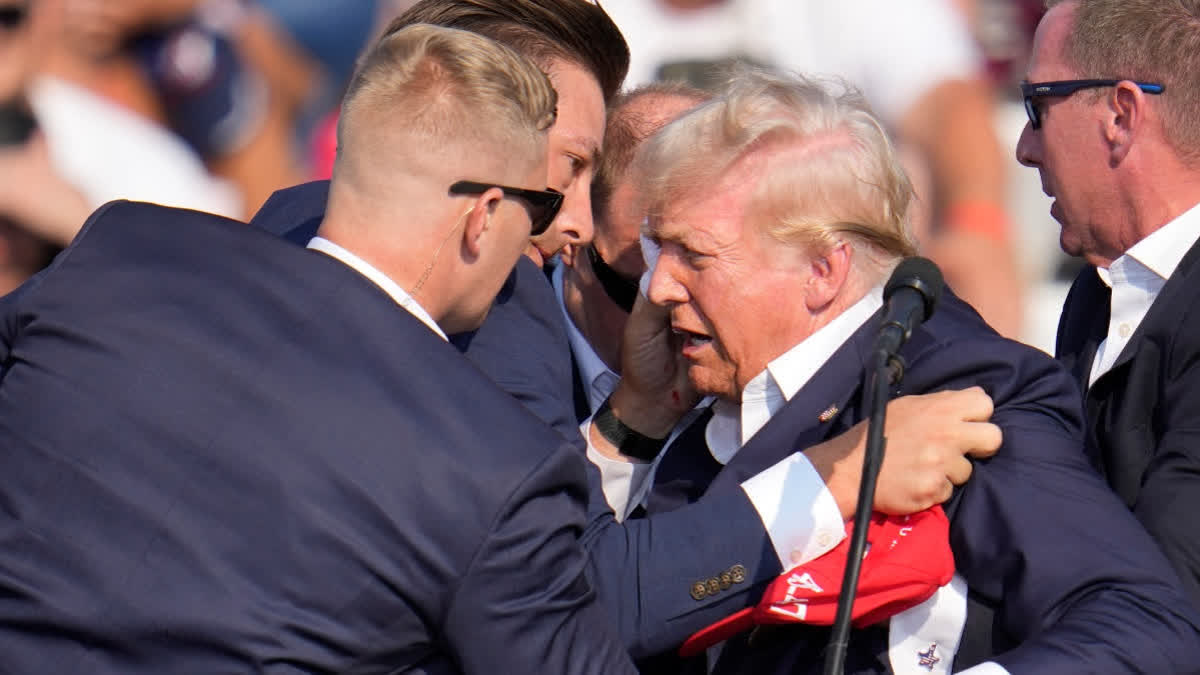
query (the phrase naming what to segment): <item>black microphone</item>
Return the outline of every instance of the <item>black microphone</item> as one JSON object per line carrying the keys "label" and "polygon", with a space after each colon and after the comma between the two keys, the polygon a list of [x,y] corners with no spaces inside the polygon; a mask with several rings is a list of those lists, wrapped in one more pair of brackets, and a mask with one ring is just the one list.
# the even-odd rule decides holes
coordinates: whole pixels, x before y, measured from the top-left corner
{"label": "black microphone", "polygon": [[842,675],[849,638],[853,606],[863,558],[866,551],[866,538],[878,474],[882,461],[886,440],[883,435],[887,404],[892,384],[898,384],[903,375],[904,365],[897,351],[911,336],[912,330],[930,317],[940,298],[944,284],[941,272],[933,262],[920,256],[902,260],[885,286],[883,294],[885,305],[883,319],[875,345],[873,362],[864,391],[864,409],[869,415],[866,449],[852,535],[842,582],[837,611],[826,653],[825,675]]}
{"label": "black microphone", "polygon": [[931,261],[922,257],[911,257],[903,260],[896,268],[884,288],[883,297],[885,305],[883,321],[875,345],[877,351],[883,351],[893,356],[909,338],[913,329],[931,317],[943,291],[944,281],[939,268]]}

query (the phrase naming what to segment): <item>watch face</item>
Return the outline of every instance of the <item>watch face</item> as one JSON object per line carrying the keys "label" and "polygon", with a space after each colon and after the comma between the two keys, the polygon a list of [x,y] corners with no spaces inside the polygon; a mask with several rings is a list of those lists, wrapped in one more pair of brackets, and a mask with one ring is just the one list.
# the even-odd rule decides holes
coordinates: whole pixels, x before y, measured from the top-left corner
{"label": "watch face", "polygon": [[37,125],[35,120],[25,105],[21,102],[14,101],[0,104],[0,146],[17,145],[24,143],[31,136]]}

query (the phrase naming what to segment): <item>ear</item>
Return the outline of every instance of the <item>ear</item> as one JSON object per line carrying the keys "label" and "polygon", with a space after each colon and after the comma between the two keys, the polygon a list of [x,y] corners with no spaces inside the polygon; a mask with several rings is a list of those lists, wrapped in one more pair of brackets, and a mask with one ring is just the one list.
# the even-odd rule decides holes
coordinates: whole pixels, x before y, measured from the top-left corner
{"label": "ear", "polygon": [[805,288],[804,299],[808,310],[814,314],[826,309],[841,296],[850,271],[852,248],[847,242],[841,241],[826,251],[812,258],[809,263],[810,269],[810,276]]}
{"label": "ear", "polygon": [[474,258],[479,257],[482,246],[482,240],[490,229],[492,216],[503,197],[502,191],[497,188],[491,188],[478,197],[465,217],[466,221],[463,231],[463,248],[468,255]]}
{"label": "ear", "polygon": [[1124,160],[1132,148],[1136,135],[1144,130],[1146,126],[1148,109],[1147,95],[1138,87],[1129,81],[1122,81],[1113,88],[1106,101],[1110,112],[1106,117],[1103,130],[1110,149],[1110,165],[1114,167]]}

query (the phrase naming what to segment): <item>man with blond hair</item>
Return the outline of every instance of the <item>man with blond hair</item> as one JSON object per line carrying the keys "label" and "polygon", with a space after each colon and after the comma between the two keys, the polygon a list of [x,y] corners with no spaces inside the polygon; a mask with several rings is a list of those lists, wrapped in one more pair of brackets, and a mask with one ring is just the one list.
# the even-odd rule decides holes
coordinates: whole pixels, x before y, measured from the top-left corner
{"label": "man with blond hair", "polygon": [[115,202],[98,211],[50,270],[5,299],[0,310],[0,465],[0,646],[5,672],[124,674],[275,672],[623,673],[633,669],[597,606],[579,534],[584,529],[587,488],[579,454],[470,364],[446,340],[445,333],[477,328],[530,237],[553,220],[562,195],[545,190],[547,130],[554,121],[556,95],[544,73],[513,51],[472,33],[423,25],[396,31],[367,54],[346,97],[328,212],[307,250],[230,220],[146,204]]}
{"label": "man with blond hair", "polygon": [[1200,344],[1196,313],[1200,306],[1200,100],[1200,4],[1194,0],[1053,1],[1037,30],[1023,92],[1029,119],[1015,152],[1020,162],[1039,171],[1045,192],[1054,200],[1050,213],[1061,225],[1062,250],[1087,262],[1068,295],[1060,322],[1057,355],[1071,370],[1085,394],[1088,450],[1109,485],[1157,541],[1188,589],[1193,605],[1200,608],[1200,522],[1190,516],[1200,508]]}
{"label": "man with blond hair", "polygon": [[[628,57],[623,39],[601,7],[587,0],[422,0],[391,23],[389,33],[419,22],[474,31],[511,47],[541,66],[558,92],[558,116],[548,135],[546,184],[563,192],[562,210],[546,231],[535,235],[529,255],[521,258],[480,330],[450,337],[487,375],[544,420],[583,443],[571,405],[571,359],[561,309],[539,267],[533,262],[561,249],[575,253],[592,238],[589,190],[605,133],[605,103],[616,97]],[[830,478],[851,496],[856,488],[853,479],[814,473],[803,458],[789,463],[805,480],[788,482],[786,470],[757,488],[764,498],[734,492],[668,515],[666,519],[617,524],[605,498],[599,473],[591,471],[588,527],[582,535],[598,597],[622,641],[636,659],[676,647],[693,631],[756,600],[756,586],[775,578],[796,550],[841,530],[843,513],[831,505],[817,518],[780,516],[770,495],[787,492],[797,513],[807,513],[809,501],[831,504],[822,479]],[[995,427],[986,423],[991,403],[979,390],[897,400],[890,430],[893,461],[879,483],[880,500],[913,512],[949,495],[945,465],[953,466],[954,480],[966,480],[960,456],[967,451],[987,456],[1000,444]],[[282,191],[257,215],[252,223],[306,245],[325,211],[326,184],[312,183]],[[861,457],[861,434],[847,434],[806,452],[824,457],[823,467],[856,475],[854,457]],[[735,571],[744,581],[697,600],[692,590],[697,579],[711,580]],[[459,421],[465,425],[488,423],[469,414]],[[280,349],[290,349],[290,340],[281,339]],[[763,551],[787,552],[780,557]]]}
{"label": "man with blond hair", "polygon": [[[624,376],[609,401],[614,416],[632,431],[656,438],[673,425],[681,408],[668,393],[679,389],[669,365],[682,354],[688,379],[698,392],[720,398],[703,439],[709,453],[724,465],[699,502],[769,474],[790,452],[833,438],[864,418],[861,387],[881,320],[882,288],[894,265],[913,250],[906,217],[912,191],[882,128],[857,94],[830,83],[746,71],[735,76],[717,98],[668,125],[645,145],[637,167],[649,238],[658,248],[647,296],[665,315],[664,328],[640,343],[628,344]],[[1170,567],[1143,529],[1090,468],[1083,450],[1078,395],[1068,373],[1044,354],[996,335],[969,306],[947,292],[930,320],[916,329],[900,353],[906,365],[900,393],[921,393],[978,385],[996,402],[992,419],[1004,433],[1004,446],[946,501],[956,578],[920,606],[851,634],[847,673],[944,673],[1187,672],[1200,662],[1200,616],[1188,606]],[[821,672],[829,631],[821,626],[765,626],[727,641],[712,666],[717,673]],[[588,438],[597,451],[613,451],[607,429],[592,424]],[[829,484],[835,499],[846,493]]]}

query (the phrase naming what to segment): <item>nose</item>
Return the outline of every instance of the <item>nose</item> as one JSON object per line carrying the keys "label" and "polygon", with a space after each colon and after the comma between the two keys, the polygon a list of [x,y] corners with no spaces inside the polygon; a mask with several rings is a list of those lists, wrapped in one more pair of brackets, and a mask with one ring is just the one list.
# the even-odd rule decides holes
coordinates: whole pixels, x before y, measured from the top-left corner
{"label": "nose", "polygon": [[576,185],[572,186],[571,194],[565,201],[561,210],[552,226],[560,232],[564,244],[578,248],[590,244],[594,236],[594,227],[590,197],[590,190],[578,188],[585,181],[576,181]]}
{"label": "nose", "polygon": [[686,287],[680,282],[674,273],[675,263],[674,257],[669,251],[665,250],[660,253],[652,271],[648,291],[648,299],[655,304],[661,306],[687,303],[689,296]]}
{"label": "nose", "polygon": [[1040,141],[1039,134],[1033,130],[1031,122],[1026,121],[1018,140],[1015,153],[1017,161],[1023,165],[1029,167],[1037,167],[1040,162]]}

